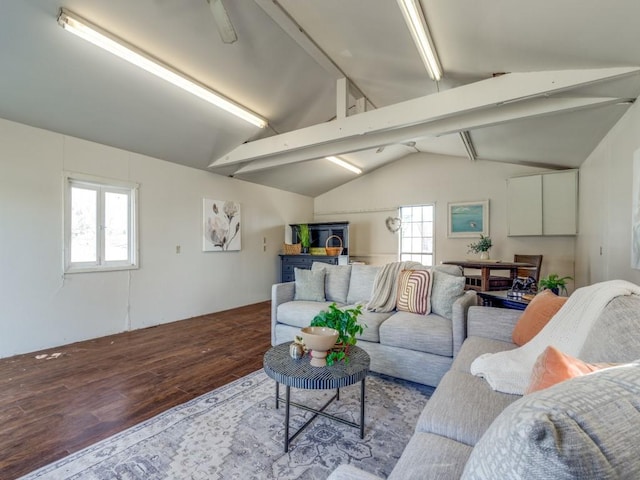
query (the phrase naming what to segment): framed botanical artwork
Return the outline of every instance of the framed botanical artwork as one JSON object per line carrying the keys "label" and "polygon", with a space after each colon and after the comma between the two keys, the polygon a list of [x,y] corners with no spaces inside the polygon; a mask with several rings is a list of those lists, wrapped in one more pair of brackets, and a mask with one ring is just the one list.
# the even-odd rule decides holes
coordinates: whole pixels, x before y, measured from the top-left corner
{"label": "framed botanical artwork", "polygon": [[203,251],[239,251],[241,248],[241,211],[239,202],[223,200],[215,200],[203,198]]}
{"label": "framed botanical artwork", "polygon": [[455,237],[464,238],[479,237],[479,235],[489,236],[489,200],[483,201],[448,203],[448,237],[457,238]]}

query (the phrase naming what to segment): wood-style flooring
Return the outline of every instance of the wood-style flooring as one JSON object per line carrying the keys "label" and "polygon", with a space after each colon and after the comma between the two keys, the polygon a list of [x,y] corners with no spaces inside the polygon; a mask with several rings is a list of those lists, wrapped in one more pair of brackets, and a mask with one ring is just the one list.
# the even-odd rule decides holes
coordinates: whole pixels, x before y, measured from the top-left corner
{"label": "wood-style flooring", "polygon": [[[252,305],[172,323],[72,344],[47,350],[0,360],[0,480],[14,479],[200,395],[261,368],[264,354],[270,346],[270,302]],[[40,360],[36,355],[47,355]]]}

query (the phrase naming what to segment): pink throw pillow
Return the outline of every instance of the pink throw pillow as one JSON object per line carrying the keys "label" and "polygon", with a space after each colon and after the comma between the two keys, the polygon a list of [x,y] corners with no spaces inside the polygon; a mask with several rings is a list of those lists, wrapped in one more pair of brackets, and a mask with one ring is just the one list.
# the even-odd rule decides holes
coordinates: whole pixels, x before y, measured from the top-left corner
{"label": "pink throw pillow", "polygon": [[549,290],[544,290],[533,298],[526,308],[516,324],[512,333],[512,337],[513,341],[516,345],[521,346],[528,342],[540,332],[553,316],[557,313],[567,300],[567,297],[559,297]]}
{"label": "pink throw pillow", "polygon": [[605,363],[590,364],[579,359],[563,353],[552,346],[548,346],[542,354],[537,359],[533,367],[529,384],[525,392],[527,394],[550,387],[563,381],[590,373],[616,365],[617,364]]}

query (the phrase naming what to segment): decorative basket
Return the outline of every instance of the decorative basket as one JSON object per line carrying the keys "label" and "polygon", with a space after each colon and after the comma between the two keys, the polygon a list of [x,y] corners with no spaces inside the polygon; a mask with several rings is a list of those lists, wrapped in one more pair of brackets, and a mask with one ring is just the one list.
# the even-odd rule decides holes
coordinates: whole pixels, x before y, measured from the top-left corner
{"label": "decorative basket", "polygon": [[309,250],[310,255],[323,256],[327,255],[326,250],[324,247],[311,247]]}
{"label": "decorative basket", "polygon": [[[331,256],[339,256],[342,252],[343,248],[343,244],[342,240],[339,236],[335,235],[333,235],[328,237],[325,243],[325,245],[326,255]],[[333,238],[334,238],[338,239],[340,243],[340,247],[330,247],[329,245],[329,241]]]}
{"label": "decorative basket", "polygon": [[301,252],[301,245],[300,243],[294,244],[290,244],[284,243],[283,246],[283,254],[288,255],[299,255]]}

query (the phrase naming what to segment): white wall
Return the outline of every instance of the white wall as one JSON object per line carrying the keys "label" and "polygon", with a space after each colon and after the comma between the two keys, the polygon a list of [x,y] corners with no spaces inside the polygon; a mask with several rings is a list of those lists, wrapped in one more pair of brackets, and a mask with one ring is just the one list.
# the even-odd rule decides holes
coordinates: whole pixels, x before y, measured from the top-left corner
{"label": "white wall", "polygon": [[[81,340],[149,326],[268,300],[271,286],[279,277],[279,257],[287,223],[312,218],[313,202],[311,198],[264,187],[0,119],[0,357],[42,349]],[[141,266],[140,270],[62,275],[62,210],[63,174],[66,170],[140,183],[139,205]],[[202,197],[240,201],[242,210],[242,250],[238,252],[202,252]],[[263,237],[267,238],[267,250],[263,251]],[[176,254],[176,245],[181,245],[181,254]]]}
{"label": "white wall", "polygon": [[640,270],[631,269],[631,223],[633,160],[634,154],[640,147],[640,110],[637,102],[625,114],[583,164],[580,170],[580,233],[577,240],[576,253],[576,266],[577,282],[581,285],[612,279],[625,279],[640,285]]}
{"label": "white wall", "polygon": [[385,218],[397,215],[397,207],[404,205],[436,203],[436,255],[435,262],[478,257],[467,253],[467,246],[473,239],[447,238],[447,203],[490,199],[490,233],[494,246],[490,252],[493,259],[513,260],[514,253],[529,254],[543,254],[542,275],[553,273],[574,276],[574,253],[575,237],[569,236],[553,237],[507,237],[506,179],[513,176],[538,173],[541,169],[510,164],[480,161],[472,162],[464,158],[425,154],[413,154],[335,189],[315,199],[315,221],[330,221],[345,220],[350,221],[350,255],[372,264],[378,264],[397,260],[398,236],[391,233],[385,228]]}

